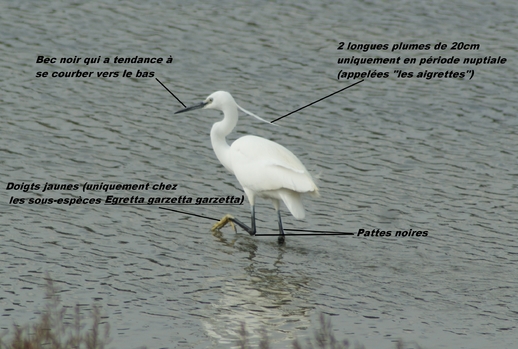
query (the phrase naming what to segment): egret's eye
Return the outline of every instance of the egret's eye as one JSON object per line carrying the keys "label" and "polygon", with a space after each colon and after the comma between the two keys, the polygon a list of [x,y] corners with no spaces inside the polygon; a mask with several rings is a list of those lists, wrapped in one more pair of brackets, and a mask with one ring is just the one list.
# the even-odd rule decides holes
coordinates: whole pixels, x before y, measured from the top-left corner
{"label": "egret's eye", "polygon": [[213,101],[213,98],[209,98],[208,101],[210,103],[214,102]]}

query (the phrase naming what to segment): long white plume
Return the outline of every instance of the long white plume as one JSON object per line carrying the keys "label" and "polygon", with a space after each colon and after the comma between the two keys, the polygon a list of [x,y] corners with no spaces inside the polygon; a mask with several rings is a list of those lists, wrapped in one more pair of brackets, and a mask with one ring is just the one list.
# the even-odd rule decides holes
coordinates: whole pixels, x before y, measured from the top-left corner
{"label": "long white plume", "polygon": [[277,126],[279,126],[280,125],[274,124],[248,111],[236,104],[239,109],[245,113],[258,119],[266,123],[271,124]]}

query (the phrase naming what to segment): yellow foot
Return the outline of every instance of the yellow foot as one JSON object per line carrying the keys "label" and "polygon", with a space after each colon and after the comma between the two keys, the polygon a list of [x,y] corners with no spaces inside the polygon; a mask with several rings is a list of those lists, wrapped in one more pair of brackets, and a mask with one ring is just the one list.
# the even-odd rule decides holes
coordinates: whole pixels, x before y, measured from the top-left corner
{"label": "yellow foot", "polygon": [[218,231],[226,225],[229,223],[235,232],[237,231],[235,226],[231,219],[235,218],[232,215],[228,214],[227,214],[218,222],[213,225],[211,229],[213,231]]}

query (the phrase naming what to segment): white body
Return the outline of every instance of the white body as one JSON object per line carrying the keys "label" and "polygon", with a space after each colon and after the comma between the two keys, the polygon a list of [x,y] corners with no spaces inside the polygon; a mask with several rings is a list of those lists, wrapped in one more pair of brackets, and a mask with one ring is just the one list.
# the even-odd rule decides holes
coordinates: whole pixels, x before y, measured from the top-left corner
{"label": "white body", "polygon": [[282,200],[295,218],[303,220],[305,213],[302,203],[301,194],[318,194],[318,189],[304,166],[292,152],[275,142],[256,136],[244,136],[235,141],[230,147],[227,143],[225,137],[234,129],[238,120],[238,107],[233,98],[228,92],[219,91],[210,95],[205,101],[204,109],[217,109],[223,111],[225,119],[214,124],[211,130],[211,142],[216,155],[225,168],[235,175],[245,192],[251,205],[254,206],[256,196],[272,199],[276,210],[279,210],[279,201]]}

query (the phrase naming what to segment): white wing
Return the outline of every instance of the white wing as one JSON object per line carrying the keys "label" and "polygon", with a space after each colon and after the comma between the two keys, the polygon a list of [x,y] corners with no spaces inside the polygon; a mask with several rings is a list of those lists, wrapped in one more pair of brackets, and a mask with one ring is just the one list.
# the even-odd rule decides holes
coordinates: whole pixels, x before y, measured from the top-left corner
{"label": "white wing", "polygon": [[248,188],[257,193],[274,190],[285,189],[291,190],[300,193],[317,193],[318,189],[304,166],[292,152],[279,144],[257,136],[245,136],[235,141],[231,146],[231,155],[232,167],[236,177],[242,186]]}

